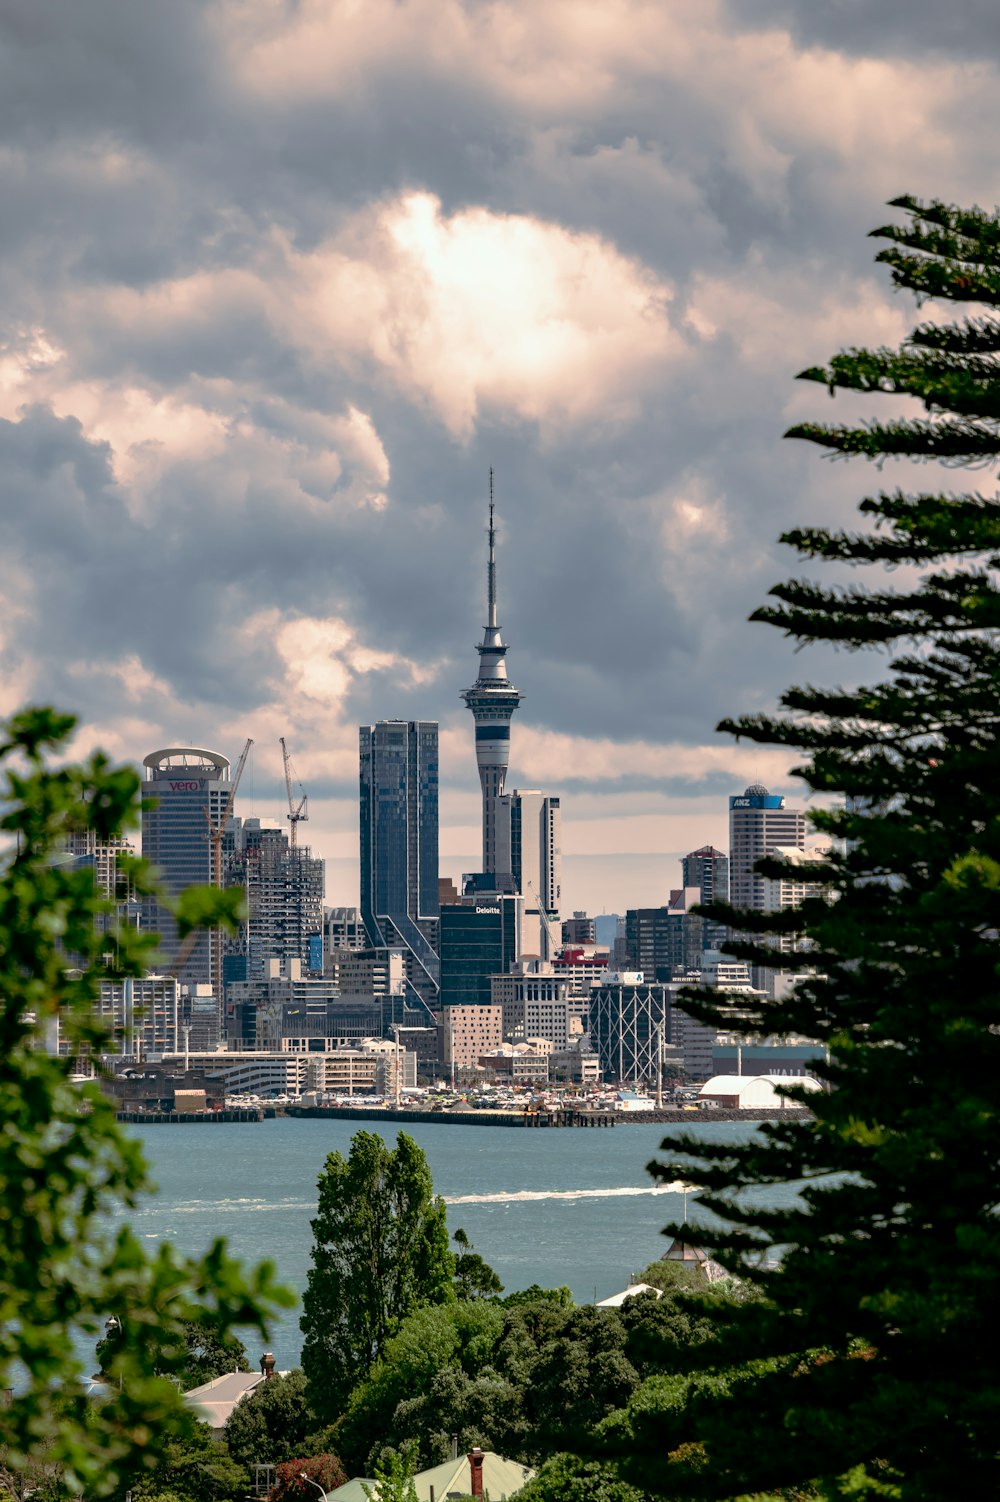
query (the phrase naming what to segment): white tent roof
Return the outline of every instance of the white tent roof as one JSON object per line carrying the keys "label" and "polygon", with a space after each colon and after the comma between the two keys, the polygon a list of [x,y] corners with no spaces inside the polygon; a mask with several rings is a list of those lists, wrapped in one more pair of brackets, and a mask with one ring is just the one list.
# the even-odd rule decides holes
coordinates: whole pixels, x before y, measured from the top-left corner
{"label": "white tent roof", "polygon": [[654,1292],[659,1299],[662,1295],[662,1291],[646,1283],[639,1283],[628,1287],[622,1291],[603,1300],[598,1301],[596,1307],[605,1308],[617,1308],[622,1306],[627,1299],[648,1291]]}

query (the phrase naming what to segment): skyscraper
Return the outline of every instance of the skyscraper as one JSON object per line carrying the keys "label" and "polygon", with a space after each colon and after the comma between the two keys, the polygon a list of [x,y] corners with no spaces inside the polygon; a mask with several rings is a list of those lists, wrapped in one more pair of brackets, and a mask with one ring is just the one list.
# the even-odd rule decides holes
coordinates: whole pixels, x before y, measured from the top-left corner
{"label": "skyscraper", "polygon": [[[522,936],[523,954],[551,960],[561,945],[560,904],[561,888],[561,799],[535,790],[515,790],[499,799],[503,813],[498,829],[498,848],[504,868],[512,874],[514,890],[524,896]],[[509,829],[509,850],[504,846]]]}
{"label": "skyscraper", "polygon": [[319,969],[322,965],[324,862],[312,856],[309,846],[291,847],[288,836],[279,828],[262,825],[260,819],[233,820],[233,848],[227,859],[227,885],[244,885],[249,915],[239,941],[230,944],[224,971],[226,979],[254,980],[264,977],[269,959],[298,959],[306,971],[312,970],[311,953],[319,942]]}
{"label": "skyscraper", "polygon": [[682,887],[697,887],[700,891],[700,901],[705,904],[719,902],[724,903],[729,901],[729,877],[730,865],[728,857],[721,851],[708,844],[682,857]]}
{"label": "skyscraper", "polygon": [[[156,867],[167,893],[175,898],[191,884],[212,884],[212,845],[209,835],[209,820],[217,826],[225,812],[231,790],[230,761],[213,751],[190,747],[172,747],[153,752],[144,758],[144,780],[142,786],[142,853]],[[213,946],[207,931],[198,934],[177,978],[184,984],[213,984]],[[165,968],[174,968],[180,946],[173,916],[158,904],[149,903],[144,921],[159,932]]]}
{"label": "skyscraper", "polygon": [[[724,853],[708,844],[682,857],[682,883],[684,888],[696,888],[700,891],[699,902],[703,904],[718,903],[728,903],[730,895],[730,860]],[[706,919],[704,923],[704,947],[715,951],[725,939],[728,932],[726,925]]]}
{"label": "skyscraper", "polygon": [[409,984],[426,1003],[435,1000],[439,984],[439,967],[435,944],[438,920],[438,723],[391,720],[360,727],[360,811],[361,915],[371,947],[405,949]]}
{"label": "skyscraper", "polygon": [[[802,810],[786,808],[784,797],[770,794],[767,788],[759,784],[752,784],[740,795],[730,797],[730,886],[732,907],[767,912],[773,900],[774,883],[754,871],[755,864],[779,847],[805,848],[805,815]],[[754,987],[773,992],[775,969],[755,966],[750,973]]]}
{"label": "skyscraper", "polygon": [[754,865],[777,846],[805,847],[805,816],[803,810],[786,808],[784,797],[770,794],[767,788],[759,784],[752,784],[740,795],[730,797],[730,881],[731,899],[733,907],[766,911],[768,880],[754,872]]}
{"label": "skyscraper", "polygon": [[461,695],[474,716],[477,760],[482,791],[483,873],[509,876],[509,866],[504,869],[508,841],[498,829],[498,822],[506,812],[499,800],[503,794],[509,759],[510,721],[523,695],[508,681],[505,660],[507,649],[497,622],[497,602],[494,511],[491,470],[488,541],[487,594],[487,622],[482,643],[478,647],[480,663],[477,681]]}

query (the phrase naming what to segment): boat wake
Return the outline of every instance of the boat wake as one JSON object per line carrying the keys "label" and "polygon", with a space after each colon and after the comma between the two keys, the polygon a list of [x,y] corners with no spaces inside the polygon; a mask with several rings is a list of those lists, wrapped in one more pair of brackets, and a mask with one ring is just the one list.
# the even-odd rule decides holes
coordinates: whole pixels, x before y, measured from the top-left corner
{"label": "boat wake", "polygon": [[[516,1204],[547,1201],[572,1201],[586,1199],[608,1199],[698,1192],[698,1187],[680,1180],[665,1185],[631,1186],[553,1190],[517,1190],[442,1196],[447,1206],[484,1204]],[[235,1213],[277,1211],[305,1211],[315,1213],[316,1201],[270,1201],[249,1197],[210,1201],[196,1201],[172,1207],[171,1214]]]}
{"label": "boat wake", "polygon": [[632,1197],[696,1192],[695,1187],[682,1181],[678,1181],[665,1185],[629,1187],[592,1188],[546,1191],[535,1191],[527,1190],[453,1196],[444,1196],[445,1203],[450,1205],[523,1203],[527,1202]]}

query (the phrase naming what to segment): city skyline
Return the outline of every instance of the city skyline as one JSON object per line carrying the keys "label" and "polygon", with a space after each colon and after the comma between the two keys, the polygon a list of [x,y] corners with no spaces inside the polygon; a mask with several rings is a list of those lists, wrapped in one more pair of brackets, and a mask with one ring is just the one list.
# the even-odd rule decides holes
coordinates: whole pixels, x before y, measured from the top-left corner
{"label": "city skyline", "polygon": [[[354,901],[356,727],[387,715],[440,722],[443,871],[479,869],[481,798],[461,693],[481,624],[481,502],[490,465],[496,469],[504,619],[521,692],[507,786],[550,788],[564,799],[564,907],[620,910],[676,886],[676,858],[703,843],[725,844],[725,799],[756,780],[797,802],[785,759],[714,735],[721,717],[770,708],[789,682],[851,679],[857,663],[811,651],[795,659],[778,632],[745,624],[772,584],[798,569],[774,541],[788,525],[843,525],[874,476],[779,439],[791,422],[825,412],[823,391],[794,384],[795,373],[854,343],[896,343],[911,315],[875,266],[867,235],[899,192],[990,204],[999,197],[989,144],[1000,108],[994,45],[1000,20],[968,0],[939,15],[931,6],[822,6],[799,0],[686,0],[670,8],[623,0],[599,6],[372,0],[363,13],[318,3],[105,6],[82,0],[65,14],[13,0],[0,23],[0,177],[7,207],[0,301],[0,516],[7,567],[1,582],[0,715],[33,701],[79,712],[85,725],[75,747],[137,762],[149,746],[257,743],[239,803],[248,815],[284,816],[279,736],[287,737],[310,802],[310,841],[329,861],[331,900]],[[883,483],[919,489],[921,474],[892,462]],[[867,398],[840,397],[840,416],[871,415]]]}

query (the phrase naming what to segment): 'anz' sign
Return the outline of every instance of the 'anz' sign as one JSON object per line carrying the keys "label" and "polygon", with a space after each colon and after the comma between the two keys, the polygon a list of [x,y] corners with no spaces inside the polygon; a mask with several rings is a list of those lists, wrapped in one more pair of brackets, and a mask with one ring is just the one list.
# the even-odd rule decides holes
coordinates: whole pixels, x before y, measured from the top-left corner
{"label": "'anz' sign", "polygon": [[169,786],[171,791],[176,793],[197,792],[202,789],[202,782],[199,780],[182,780],[180,781],[170,781]]}

